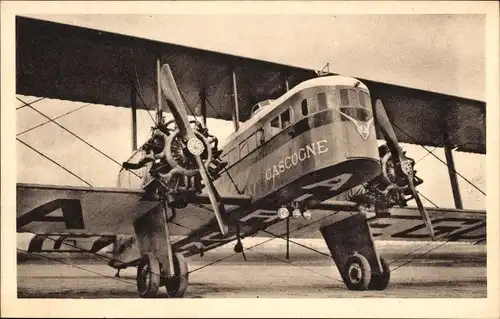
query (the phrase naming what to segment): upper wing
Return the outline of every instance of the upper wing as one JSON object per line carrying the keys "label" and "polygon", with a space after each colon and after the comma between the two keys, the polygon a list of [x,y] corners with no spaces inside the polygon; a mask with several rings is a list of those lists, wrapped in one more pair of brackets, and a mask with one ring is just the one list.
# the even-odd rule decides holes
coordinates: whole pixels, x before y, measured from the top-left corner
{"label": "upper wing", "polygon": [[[277,97],[285,92],[285,76],[290,87],[315,76],[315,72],[306,69],[219,53],[68,25],[20,17],[16,17],[17,58],[16,63],[17,85],[16,92],[20,94],[127,107],[131,106],[130,92],[134,88],[141,93],[146,104],[137,103],[140,108],[155,109],[157,104],[156,69],[156,56],[160,57],[162,62],[170,65],[178,86],[188,105],[198,108],[192,111],[200,114],[200,93],[205,93],[208,101],[207,116],[231,120],[233,107],[232,92],[232,70],[236,76],[240,119],[244,121],[250,116],[251,107],[257,102]],[[400,142],[442,147],[447,135],[459,151],[485,153],[485,102],[402,87],[378,82],[371,79],[360,79],[368,86],[374,99],[381,97],[383,101]]]}

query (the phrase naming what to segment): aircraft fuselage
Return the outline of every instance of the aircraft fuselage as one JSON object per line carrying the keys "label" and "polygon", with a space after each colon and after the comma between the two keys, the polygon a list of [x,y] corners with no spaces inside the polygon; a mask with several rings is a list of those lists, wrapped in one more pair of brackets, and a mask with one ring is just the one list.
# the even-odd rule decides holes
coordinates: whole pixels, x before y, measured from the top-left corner
{"label": "aircraft fuselage", "polygon": [[[242,124],[239,130],[231,134],[222,148],[221,159],[229,163],[214,184],[221,196],[244,194],[252,197],[251,204],[228,209],[229,232],[225,236],[216,228],[210,226],[216,223],[207,210],[207,216],[185,212],[189,207],[177,210],[177,216],[173,221],[179,224],[191,226],[186,238],[174,243],[174,249],[188,256],[209,250],[236,239],[236,222],[245,226],[239,231],[244,237],[279,221],[275,210],[296,202],[306,208],[338,195],[380,174],[380,163],[370,95],[367,87],[354,78],[339,76],[329,76],[308,80],[298,85],[270,104],[256,111],[250,119]],[[121,187],[132,179],[121,176]]]}
{"label": "aircraft fuselage", "polygon": [[291,201],[323,201],[371,179],[380,173],[379,157],[370,99],[368,89],[355,79],[341,76],[328,76],[314,79],[304,82],[261,110],[257,111],[239,130],[229,137],[229,142],[223,146],[222,158],[228,162],[227,170],[214,183],[221,194],[234,194],[241,193],[252,196],[254,202],[263,202],[271,209]]}

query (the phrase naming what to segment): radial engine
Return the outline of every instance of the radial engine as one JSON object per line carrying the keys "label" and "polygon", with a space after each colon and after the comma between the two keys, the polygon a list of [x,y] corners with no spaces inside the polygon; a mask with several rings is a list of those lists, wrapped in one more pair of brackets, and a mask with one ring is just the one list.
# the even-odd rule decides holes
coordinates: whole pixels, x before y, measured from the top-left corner
{"label": "radial engine", "polygon": [[223,162],[220,157],[221,152],[218,148],[218,142],[217,138],[209,133],[207,128],[203,127],[200,122],[193,120],[189,122],[197,138],[186,141],[182,140],[182,135],[177,126],[174,120],[172,120],[153,128],[151,136],[148,140],[140,149],[147,155],[137,163],[131,163],[127,162],[123,163],[123,167],[127,169],[139,169],[143,167],[148,163],[152,163],[148,173],[150,179],[154,183],[148,183],[149,188],[161,186],[162,190],[167,193],[173,195],[185,194],[189,193],[200,194],[204,186],[193,154],[200,155],[207,172],[212,180],[219,178],[221,172],[227,164],[227,162]]}
{"label": "radial engine", "polygon": [[411,187],[408,183],[407,177],[413,175],[414,187],[423,183],[423,180],[416,175],[416,170],[414,170],[415,160],[406,156],[406,151],[401,151],[404,157],[404,161],[399,162],[395,160],[386,144],[379,146],[379,153],[381,160],[381,172],[378,176],[357,188],[352,196],[351,200],[368,204],[375,204],[375,207],[382,211],[394,206],[406,207],[408,201],[415,199]]}

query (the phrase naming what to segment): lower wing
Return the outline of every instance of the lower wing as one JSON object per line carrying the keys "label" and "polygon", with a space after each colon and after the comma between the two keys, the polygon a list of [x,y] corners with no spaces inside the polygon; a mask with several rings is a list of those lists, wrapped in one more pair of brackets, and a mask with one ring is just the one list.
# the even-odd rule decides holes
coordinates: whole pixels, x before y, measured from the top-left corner
{"label": "lower wing", "polygon": [[[41,252],[48,242],[43,240],[48,235],[60,236],[49,245],[53,251],[67,246],[58,243],[70,240],[81,242],[89,241],[90,252],[101,248],[116,235],[134,235],[133,222],[138,218],[156,207],[159,203],[143,199],[143,192],[123,189],[87,188],[18,184],[17,189],[17,231],[45,235],[30,238],[29,247]],[[203,253],[241,237],[251,236],[258,233],[263,236],[280,237],[287,234],[286,222],[281,223],[275,211],[258,209],[238,219],[238,227],[233,226],[227,236],[221,235],[217,224],[212,220],[212,214],[206,209],[190,205],[172,218],[172,233],[181,237],[175,241],[173,249],[187,256]],[[486,238],[486,212],[449,209],[428,209],[438,241],[453,241],[484,242]],[[374,238],[379,240],[430,241],[425,224],[416,208],[393,208],[388,216],[368,214],[368,219]],[[325,201],[310,209],[312,220],[298,219],[291,219],[288,230],[294,238],[320,238],[319,223],[327,219],[341,219],[357,212],[356,204],[351,202]],[[250,199],[244,196],[223,198],[223,201],[240,208],[250,203]],[[203,195],[195,199],[201,205],[208,201]],[[130,247],[134,244],[129,240],[121,240]],[[83,239],[90,237],[94,239]]]}

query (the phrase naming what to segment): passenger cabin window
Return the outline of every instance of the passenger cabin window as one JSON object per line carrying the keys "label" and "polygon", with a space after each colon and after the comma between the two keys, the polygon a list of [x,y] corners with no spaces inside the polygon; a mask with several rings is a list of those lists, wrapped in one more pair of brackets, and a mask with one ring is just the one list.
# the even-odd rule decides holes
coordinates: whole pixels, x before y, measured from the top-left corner
{"label": "passenger cabin window", "polygon": [[302,115],[305,116],[307,116],[309,112],[308,105],[308,100],[306,99],[304,99],[301,104],[302,111]]}
{"label": "passenger cabin window", "polygon": [[281,131],[280,118],[281,117],[277,116],[271,121],[270,126],[270,135],[271,137],[277,134]]}
{"label": "passenger cabin window", "polygon": [[269,139],[276,135],[284,129],[290,126],[292,122],[293,116],[292,110],[290,106],[288,109],[284,111],[279,115],[272,119],[269,127],[270,131],[268,136],[267,139]]}
{"label": "passenger cabin window", "polygon": [[301,103],[301,108],[303,117],[313,113],[317,111],[318,96],[314,96],[303,100]]}
{"label": "passenger cabin window", "polygon": [[281,128],[284,129],[289,126],[291,125],[291,113],[289,108],[288,110],[284,111],[281,115]]}
{"label": "passenger cabin window", "polygon": [[262,128],[255,133],[257,146],[259,146],[264,143],[264,129]]}

